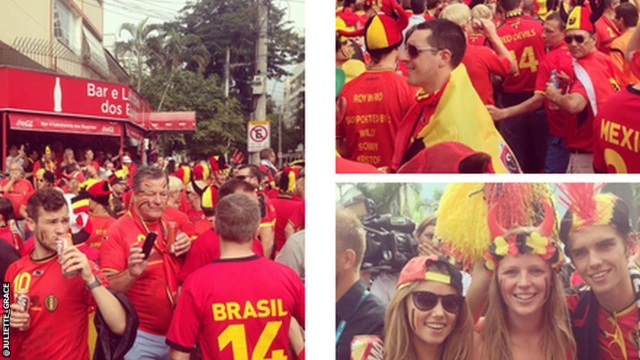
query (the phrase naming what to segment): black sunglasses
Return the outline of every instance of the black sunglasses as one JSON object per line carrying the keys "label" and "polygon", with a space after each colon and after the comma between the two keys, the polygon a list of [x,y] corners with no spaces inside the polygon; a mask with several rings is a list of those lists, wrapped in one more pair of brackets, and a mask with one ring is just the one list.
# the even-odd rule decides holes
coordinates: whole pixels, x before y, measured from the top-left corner
{"label": "black sunglasses", "polygon": [[409,56],[409,57],[413,59],[417,57],[421,52],[428,51],[436,52],[440,50],[441,49],[433,48],[420,48],[414,45],[410,44],[405,44],[405,48]]}
{"label": "black sunglasses", "polygon": [[462,306],[465,297],[456,294],[444,295],[440,295],[426,291],[418,291],[412,293],[414,306],[421,311],[429,311],[436,307],[439,301],[440,301],[444,310],[453,314],[457,314]]}
{"label": "black sunglasses", "polygon": [[586,40],[584,36],[582,35],[566,35],[564,39],[567,44],[570,44],[574,41],[574,39],[577,44],[582,44]]}
{"label": "black sunglasses", "polygon": [[237,175],[236,174],[235,179],[241,180],[245,180],[249,178],[251,178],[251,176],[243,175]]}

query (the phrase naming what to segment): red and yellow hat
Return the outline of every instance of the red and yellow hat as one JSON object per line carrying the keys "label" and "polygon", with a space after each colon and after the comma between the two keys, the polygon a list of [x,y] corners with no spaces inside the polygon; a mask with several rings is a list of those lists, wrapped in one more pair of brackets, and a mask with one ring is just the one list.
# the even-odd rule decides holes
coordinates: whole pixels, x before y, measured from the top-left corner
{"label": "red and yellow hat", "polygon": [[[405,266],[400,273],[396,288],[398,289],[411,283],[417,281],[434,281],[446,284],[452,286],[461,295],[463,291],[462,276],[460,272],[447,258],[440,256],[419,256],[411,259]],[[433,263],[437,263],[447,268],[449,275],[446,275],[438,272],[428,271],[428,267]]]}
{"label": "red and yellow hat", "polygon": [[566,27],[565,30],[584,30],[592,33],[596,33],[595,24],[596,22],[604,12],[605,4],[605,0],[597,0],[597,7],[594,7],[592,3],[590,7],[583,5],[584,1],[578,1],[575,7],[573,8],[568,16],[565,11],[564,6],[560,6],[560,12],[561,16],[566,23]]}
{"label": "red and yellow hat", "polygon": [[216,207],[217,203],[217,193],[218,193],[217,189],[211,186],[207,186],[201,196],[201,206],[202,208],[213,209]]}
{"label": "red and yellow hat", "polygon": [[110,207],[110,197],[112,193],[112,189],[107,181],[97,181],[92,184],[88,186],[86,190],[88,194],[90,199],[108,208]]}
{"label": "red and yellow hat", "polygon": [[402,43],[403,39],[403,31],[408,24],[408,14],[398,4],[392,8],[398,17],[398,21],[386,14],[378,14],[369,19],[365,26],[364,32],[365,34],[365,46],[369,52],[373,52],[396,47]]}
{"label": "red and yellow hat", "polygon": [[225,160],[224,156],[216,155],[209,158],[209,163],[211,167],[211,171],[216,172],[223,171],[227,169],[228,169],[228,165]]}
{"label": "red and yellow hat", "polygon": [[280,177],[279,186],[280,191],[284,193],[293,193],[296,188],[296,181],[299,177],[299,174],[302,167],[298,166],[286,166],[283,171]]}
{"label": "red and yellow hat", "polygon": [[176,177],[179,179],[184,183],[182,184],[187,184],[191,179],[191,168],[187,166],[183,166],[179,168],[171,175]]}
{"label": "red and yellow hat", "polygon": [[200,163],[194,167],[192,173],[194,181],[195,180],[205,180],[209,178],[210,172],[209,166],[205,164]]}

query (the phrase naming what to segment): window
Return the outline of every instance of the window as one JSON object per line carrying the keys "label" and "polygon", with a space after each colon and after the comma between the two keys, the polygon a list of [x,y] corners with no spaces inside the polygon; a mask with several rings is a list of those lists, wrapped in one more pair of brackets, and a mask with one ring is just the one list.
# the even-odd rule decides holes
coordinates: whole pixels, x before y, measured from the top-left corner
{"label": "window", "polygon": [[67,6],[63,0],[54,0],[54,17],[53,21],[54,29],[54,36],[61,42],[73,50],[77,53],[79,52],[79,37],[80,33],[79,29],[80,19],[72,11],[68,5]]}

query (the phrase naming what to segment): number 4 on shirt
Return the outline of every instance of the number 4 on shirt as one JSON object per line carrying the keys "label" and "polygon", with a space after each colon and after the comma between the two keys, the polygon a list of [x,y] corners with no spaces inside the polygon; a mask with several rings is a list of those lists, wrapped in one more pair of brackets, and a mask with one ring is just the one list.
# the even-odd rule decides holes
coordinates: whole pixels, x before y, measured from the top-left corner
{"label": "number 4 on shirt", "polygon": [[537,72],[537,68],[539,63],[536,59],[534,51],[533,46],[526,46],[523,50],[522,54],[519,61],[515,53],[515,51],[511,50],[509,51],[510,53],[516,61],[517,64],[515,76],[519,75],[521,69],[529,68],[532,73]]}
{"label": "number 4 on shirt", "polygon": [[[218,338],[218,343],[220,352],[230,344],[232,345],[233,357],[236,360],[249,360],[247,348],[245,326],[240,323],[235,325],[230,325],[222,332]],[[282,324],[282,321],[272,321],[267,323],[261,334],[251,357],[251,360],[286,360],[284,350],[276,350],[272,351],[270,359],[266,359],[266,354],[277,334]]]}

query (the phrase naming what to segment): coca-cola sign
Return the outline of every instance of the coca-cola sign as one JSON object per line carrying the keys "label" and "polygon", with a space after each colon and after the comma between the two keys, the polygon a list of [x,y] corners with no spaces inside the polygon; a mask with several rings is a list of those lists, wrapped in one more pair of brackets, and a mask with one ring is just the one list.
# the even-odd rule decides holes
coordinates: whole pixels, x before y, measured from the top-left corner
{"label": "coca-cola sign", "polygon": [[113,126],[103,126],[102,128],[102,132],[104,133],[108,133],[112,134],[115,133],[115,127]]}
{"label": "coca-cola sign", "polygon": [[33,128],[34,126],[34,122],[35,121],[31,120],[20,119],[16,121],[16,127],[27,128]]}

